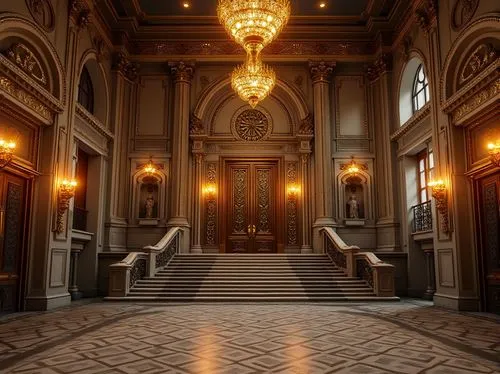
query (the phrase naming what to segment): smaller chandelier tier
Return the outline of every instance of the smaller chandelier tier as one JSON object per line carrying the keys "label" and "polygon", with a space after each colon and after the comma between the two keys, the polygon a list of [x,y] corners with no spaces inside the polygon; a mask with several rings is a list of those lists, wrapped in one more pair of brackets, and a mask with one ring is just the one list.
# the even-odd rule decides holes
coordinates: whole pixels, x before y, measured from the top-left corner
{"label": "smaller chandelier tier", "polygon": [[236,91],[241,99],[248,102],[251,107],[255,108],[258,102],[262,100],[269,95],[275,85],[276,77],[275,73],[272,68],[262,63],[254,64],[247,64],[249,63],[238,66],[232,73],[231,80],[233,90]]}
{"label": "smaller chandelier tier", "polygon": [[232,37],[248,51],[253,49],[259,51],[274,40],[286,24],[290,16],[291,10],[290,0],[218,0],[217,13],[221,23]]}

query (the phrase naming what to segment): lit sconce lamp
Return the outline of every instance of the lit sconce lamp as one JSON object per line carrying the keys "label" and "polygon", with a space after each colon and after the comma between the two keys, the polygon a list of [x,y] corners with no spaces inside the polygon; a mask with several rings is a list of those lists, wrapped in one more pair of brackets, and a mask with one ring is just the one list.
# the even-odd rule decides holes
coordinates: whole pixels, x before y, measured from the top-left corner
{"label": "lit sconce lamp", "polygon": [[300,188],[298,185],[294,184],[289,184],[287,188],[287,192],[290,197],[297,196],[300,192]]}
{"label": "lit sconce lamp", "polygon": [[144,171],[150,176],[155,174],[157,169],[156,168],[155,164],[153,162],[151,157],[149,161],[144,167]]}
{"label": "lit sconce lamp", "polygon": [[63,217],[65,212],[69,209],[69,205],[70,201],[74,196],[77,183],[75,180],[67,180],[65,179],[59,184],[58,199],[57,221],[56,228],[56,233],[63,233],[64,229]]}
{"label": "lit sconce lamp", "polygon": [[5,140],[0,138],[0,168],[3,168],[8,165],[11,161],[13,157],[13,151],[14,151],[16,147],[16,143],[12,140],[8,141]]}
{"label": "lit sconce lamp", "polygon": [[487,145],[489,157],[492,163],[497,166],[500,167],[500,141],[499,139],[496,143],[492,143],[492,142]]}
{"label": "lit sconce lamp", "polygon": [[447,190],[445,182],[440,179],[438,180],[429,181],[428,186],[431,187],[432,192],[432,196],[435,200],[437,209],[441,216],[441,224],[443,232],[448,232],[448,205]]}
{"label": "lit sconce lamp", "polygon": [[359,164],[355,162],[354,157],[353,157],[351,161],[349,163],[341,165],[341,170],[346,171],[350,176],[354,176],[360,172],[361,170],[366,171],[368,168],[366,164]]}
{"label": "lit sconce lamp", "polygon": [[216,186],[213,184],[208,184],[203,188],[203,192],[206,196],[211,197],[215,196],[216,192]]}

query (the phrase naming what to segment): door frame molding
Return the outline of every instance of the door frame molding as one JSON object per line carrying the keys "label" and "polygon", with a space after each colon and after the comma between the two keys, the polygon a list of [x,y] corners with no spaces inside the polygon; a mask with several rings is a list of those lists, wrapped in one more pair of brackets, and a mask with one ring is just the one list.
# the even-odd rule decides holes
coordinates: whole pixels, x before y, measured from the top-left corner
{"label": "door frame molding", "polygon": [[226,181],[226,176],[229,164],[235,162],[275,162],[277,165],[278,184],[277,189],[277,212],[278,216],[276,220],[277,227],[276,230],[276,243],[277,253],[284,253],[285,245],[286,220],[280,220],[280,217],[286,217],[285,190],[285,160],[284,156],[256,157],[249,156],[245,157],[221,156],[219,159],[219,164],[220,198],[222,203],[220,213],[218,216],[218,224],[221,229],[219,231],[219,253],[226,253],[226,243],[227,231],[225,219],[228,206],[228,181]]}

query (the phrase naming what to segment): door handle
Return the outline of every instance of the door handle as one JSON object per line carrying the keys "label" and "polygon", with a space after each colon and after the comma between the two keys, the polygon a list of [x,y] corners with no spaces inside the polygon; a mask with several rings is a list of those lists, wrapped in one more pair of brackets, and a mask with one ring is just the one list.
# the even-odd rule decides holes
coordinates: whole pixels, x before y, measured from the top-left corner
{"label": "door handle", "polygon": [[249,239],[252,235],[252,226],[250,223],[247,228],[247,232]]}
{"label": "door handle", "polygon": [[4,234],[5,216],[5,210],[0,210],[0,235],[3,236]]}
{"label": "door handle", "polygon": [[256,235],[256,226],[254,225],[252,225],[252,232],[254,238]]}

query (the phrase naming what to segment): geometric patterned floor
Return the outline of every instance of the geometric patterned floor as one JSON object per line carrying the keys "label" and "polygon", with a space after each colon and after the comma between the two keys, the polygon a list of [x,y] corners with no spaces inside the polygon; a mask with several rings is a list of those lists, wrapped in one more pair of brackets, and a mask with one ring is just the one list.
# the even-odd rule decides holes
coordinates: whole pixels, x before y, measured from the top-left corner
{"label": "geometric patterned floor", "polygon": [[0,318],[0,373],[220,373],[235,374],[258,373],[445,373],[500,373],[500,320],[494,316],[453,312],[433,307],[423,302],[406,300],[398,303],[368,304],[169,304],[82,303],[44,313],[15,314]]}

